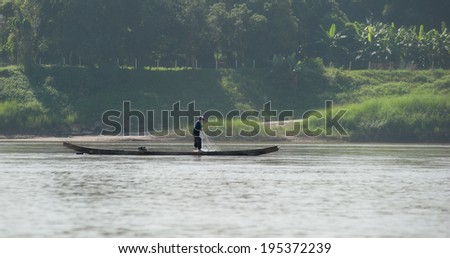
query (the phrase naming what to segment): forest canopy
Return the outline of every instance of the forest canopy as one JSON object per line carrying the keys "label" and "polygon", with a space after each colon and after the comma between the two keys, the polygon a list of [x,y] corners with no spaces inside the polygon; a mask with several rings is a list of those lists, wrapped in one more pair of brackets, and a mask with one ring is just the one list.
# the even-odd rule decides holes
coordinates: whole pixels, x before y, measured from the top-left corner
{"label": "forest canopy", "polygon": [[134,65],[138,62],[145,66],[186,66],[213,67],[219,65],[223,67],[268,67],[281,60],[288,60],[293,54],[295,60],[319,57],[327,64],[363,69],[375,65],[403,68],[410,66],[421,68],[441,67],[450,68],[450,35],[446,27],[450,22],[448,0],[384,0],[380,1],[366,0],[235,0],[229,1],[193,0],[0,0],[0,64],[53,64],[99,66],[116,65]]}

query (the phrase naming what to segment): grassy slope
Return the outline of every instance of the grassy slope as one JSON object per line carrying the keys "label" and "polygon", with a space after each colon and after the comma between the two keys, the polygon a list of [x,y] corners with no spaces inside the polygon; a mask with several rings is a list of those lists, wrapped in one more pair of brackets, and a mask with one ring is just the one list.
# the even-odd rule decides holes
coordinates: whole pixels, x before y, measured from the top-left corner
{"label": "grassy slope", "polygon": [[350,131],[351,140],[376,141],[407,141],[446,142],[450,141],[450,72],[442,70],[434,70],[430,71],[354,71],[341,73],[337,71],[330,72],[331,78],[344,84],[347,89],[336,94],[335,99],[342,105],[338,108],[348,109],[348,111],[342,122],[343,126]]}
{"label": "grassy slope", "polygon": [[[92,129],[100,124],[102,113],[111,109],[122,110],[122,101],[131,101],[131,108],[144,112],[148,110],[155,110],[157,116],[160,110],[171,110],[173,104],[180,101],[182,109],[186,109],[188,103],[194,101],[197,110],[215,109],[226,112],[234,108],[249,108],[255,105],[250,99],[261,102],[266,98],[258,90],[258,82],[226,70],[217,71],[212,70],[153,71],[113,70],[61,67],[39,67],[31,75],[25,76],[18,67],[5,67],[0,69],[0,134],[68,134],[68,125],[74,124],[85,129]],[[245,74],[249,78],[258,78],[264,74],[260,71],[251,71]]]}
{"label": "grassy slope", "polygon": [[[303,93],[290,84],[291,80],[271,75],[269,71],[261,70],[247,70],[238,72],[231,70],[136,71],[116,69],[112,70],[60,67],[40,67],[27,77],[16,67],[0,68],[0,134],[70,134],[69,125],[75,124],[83,128],[90,129],[99,125],[101,114],[108,109],[122,110],[122,100],[132,100],[132,108],[143,111],[152,110],[171,109],[173,103],[180,101],[183,109],[190,101],[195,101],[196,108],[201,110],[214,109],[226,112],[234,108],[243,109],[253,108],[260,110],[266,101],[271,100],[275,109],[293,109],[299,117],[305,109],[323,107],[323,99],[332,99],[341,107],[350,110],[343,119],[344,127],[351,132],[351,139],[378,141],[392,140],[407,141],[449,141],[450,119],[450,71],[438,70],[426,71],[344,71],[329,68],[325,73],[327,91],[313,96]],[[299,78],[299,88],[303,85]]]}

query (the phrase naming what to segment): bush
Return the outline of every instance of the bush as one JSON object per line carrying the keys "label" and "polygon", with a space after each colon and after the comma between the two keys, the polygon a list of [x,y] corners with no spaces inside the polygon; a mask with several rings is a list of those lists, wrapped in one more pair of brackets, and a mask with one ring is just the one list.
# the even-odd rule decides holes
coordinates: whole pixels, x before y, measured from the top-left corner
{"label": "bush", "polygon": [[347,114],[343,117],[342,121],[343,127],[350,131],[351,140],[376,141],[417,141],[450,142],[450,98],[447,96],[425,95],[407,95],[408,96],[371,99],[360,103],[344,106],[343,108],[348,110]]}
{"label": "bush", "polygon": [[2,121],[0,124],[0,133],[8,135],[9,134],[38,134],[47,132],[49,128],[54,124],[52,120],[45,112],[40,104],[36,102],[30,102],[23,104],[19,103],[14,100],[10,101],[2,102],[0,104],[0,121]]}

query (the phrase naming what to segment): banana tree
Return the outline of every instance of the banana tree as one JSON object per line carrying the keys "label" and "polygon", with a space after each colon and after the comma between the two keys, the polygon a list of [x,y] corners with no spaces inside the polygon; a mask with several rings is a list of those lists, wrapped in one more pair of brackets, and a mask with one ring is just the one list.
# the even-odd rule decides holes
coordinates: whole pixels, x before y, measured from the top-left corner
{"label": "banana tree", "polygon": [[398,30],[397,37],[397,42],[400,46],[402,50],[401,54],[401,58],[402,66],[405,64],[413,63],[416,61],[418,50],[418,41],[416,35],[416,27],[412,27],[408,28],[404,27],[402,27]]}
{"label": "banana tree", "polygon": [[397,32],[393,24],[390,26],[381,22],[369,25],[368,25],[361,29],[359,31],[357,40],[359,44],[359,48],[356,52],[357,54],[355,58],[356,61],[363,61],[364,63],[371,62],[387,63],[388,62],[398,62],[400,55],[400,49],[396,41],[396,36]]}
{"label": "banana tree", "polygon": [[447,29],[445,27],[440,34],[436,29],[431,30],[424,35],[429,43],[428,61],[432,67],[438,66],[439,67],[447,67],[450,63],[450,33],[447,33]]}
{"label": "banana tree", "polygon": [[348,44],[345,40],[349,37],[346,30],[338,31],[336,25],[333,23],[327,31],[322,26],[323,35],[322,39],[322,43],[328,47],[327,52],[325,56],[325,61],[330,63],[337,63],[343,65],[347,64],[349,51]]}
{"label": "banana tree", "polygon": [[421,25],[418,31],[416,26],[405,28],[400,28],[397,37],[397,43],[401,46],[402,50],[402,59],[405,64],[413,64],[418,67],[423,68],[432,67],[434,64],[437,57],[438,59],[441,55],[442,49],[445,49],[445,37],[447,33],[445,31],[441,40],[441,35],[435,30],[431,30],[425,33],[424,27]]}

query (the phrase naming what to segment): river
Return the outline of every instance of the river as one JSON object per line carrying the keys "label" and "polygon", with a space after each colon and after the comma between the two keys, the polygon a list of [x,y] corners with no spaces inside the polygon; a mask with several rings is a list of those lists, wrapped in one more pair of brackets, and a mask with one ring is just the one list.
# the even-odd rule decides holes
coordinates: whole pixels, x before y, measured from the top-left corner
{"label": "river", "polygon": [[[154,157],[77,155],[61,146],[61,142],[44,142],[0,141],[0,237],[450,237],[450,145],[322,144],[281,144],[279,152],[257,157]],[[115,148],[134,148],[140,145],[136,142],[107,144],[89,142],[84,145]],[[190,145],[183,143],[155,144],[150,148],[165,149],[190,149]],[[243,145],[220,144],[224,149],[243,148]],[[245,147],[250,148],[274,145],[248,143]]]}

